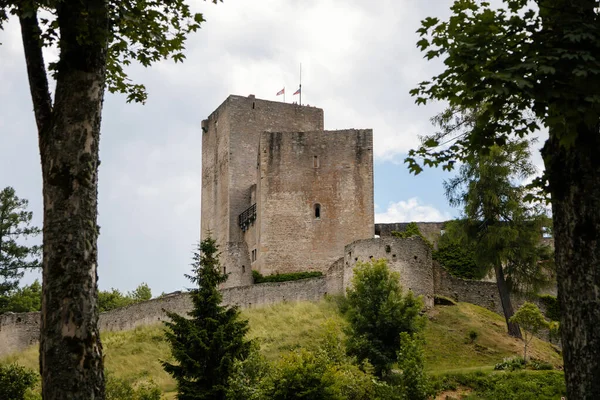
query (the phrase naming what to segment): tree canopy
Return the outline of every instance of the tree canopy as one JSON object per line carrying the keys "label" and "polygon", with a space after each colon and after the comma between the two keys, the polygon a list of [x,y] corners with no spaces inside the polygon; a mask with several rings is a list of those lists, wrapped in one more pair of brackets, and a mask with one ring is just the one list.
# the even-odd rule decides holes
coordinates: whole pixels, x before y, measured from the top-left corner
{"label": "tree canopy", "polygon": [[561,332],[564,349],[565,373],[569,398],[594,399],[600,396],[600,332],[597,328],[600,321],[600,249],[597,238],[600,233],[600,165],[597,161],[600,150],[600,95],[596,92],[600,79],[600,28],[597,2],[592,0],[504,0],[497,6],[474,0],[455,0],[451,8],[451,16],[446,22],[432,16],[424,19],[418,32],[421,37],[417,44],[428,60],[439,58],[444,62],[444,71],[419,84],[411,93],[419,104],[440,100],[449,103],[447,119],[453,122],[452,128],[429,137],[419,148],[410,151],[406,161],[410,170],[418,174],[424,166],[441,166],[446,169],[453,169],[457,161],[464,162],[489,151],[495,145],[503,147],[509,140],[534,135],[542,126],[548,129],[549,137],[541,150],[546,171],[532,183],[551,198],[559,301],[561,305]]}

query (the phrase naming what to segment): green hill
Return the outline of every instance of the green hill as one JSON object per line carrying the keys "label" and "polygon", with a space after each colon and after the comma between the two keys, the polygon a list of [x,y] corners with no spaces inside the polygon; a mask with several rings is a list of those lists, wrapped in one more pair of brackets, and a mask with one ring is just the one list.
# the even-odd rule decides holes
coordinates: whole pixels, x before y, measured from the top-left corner
{"label": "green hill", "polygon": [[[428,313],[429,320],[425,331],[426,343],[426,367],[431,374],[458,373],[480,370],[492,370],[494,365],[504,358],[522,354],[522,342],[507,335],[503,317],[480,307],[465,303],[459,303],[454,306],[437,306]],[[244,310],[242,315],[250,321],[251,337],[260,340],[263,354],[272,361],[284,352],[301,347],[310,348],[316,345],[317,339],[323,335],[326,329],[342,330],[345,322],[335,302],[325,300],[319,303],[284,303],[266,307]],[[160,360],[168,360],[170,356],[169,348],[162,335],[162,325],[121,332],[111,332],[102,334],[106,369],[113,375],[135,383],[152,380],[167,394],[167,398],[173,398],[175,387],[174,381],[162,369]],[[545,361],[557,367],[562,365],[561,357],[550,343],[535,339],[531,349],[531,357]],[[33,369],[38,368],[38,351],[36,346],[23,352],[7,357],[0,362],[15,362]],[[476,332],[476,339],[472,342],[468,337],[471,331]]]}

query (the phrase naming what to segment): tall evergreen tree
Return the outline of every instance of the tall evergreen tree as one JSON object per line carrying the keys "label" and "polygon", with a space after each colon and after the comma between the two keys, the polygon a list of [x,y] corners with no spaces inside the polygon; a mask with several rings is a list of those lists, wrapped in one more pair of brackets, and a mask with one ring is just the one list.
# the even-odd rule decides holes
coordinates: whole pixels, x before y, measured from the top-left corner
{"label": "tall evergreen tree", "polygon": [[20,280],[23,276],[25,269],[41,267],[39,258],[40,246],[26,246],[22,240],[40,233],[40,229],[31,225],[32,212],[27,211],[28,200],[18,198],[13,187],[6,187],[0,193],[0,297],[6,296],[11,291],[17,288]]}
{"label": "tall evergreen tree", "polygon": [[240,313],[237,307],[221,306],[222,296],[217,286],[226,281],[227,275],[221,272],[218,256],[218,250],[215,240],[208,236],[199,246],[193,257],[193,275],[185,275],[198,286],[190,291],[194,308],[187,314],[189,318],[175,313],[167,312],[171,322],[164,322],[167,328],[166,337],[171,346],[171,352],[177,363],[163,362],[164,369],[176,379],[178,390],[178,400],[222,400],[226,398],[227,385],[236,360],[244,360],[250,352],[251,342],[244,338],[249,329],[247,321],[240,319]]}
{"label": "tall evergreen tree", "polygon": [[539,274],[539,251],[543,217],[535,213],[524,201],[526,190],[520,185],[519,180],[530,176],[536,171],[530,161],[529,142],[522,140],[508,142],[501,147],[496,145],[492,146],[487,153],[476,154],[461,166],[458,175],[444,183],[446,193],[451,205],[463,207],[464,219],[462,223],[466,239],[473,244],[474,255],[477,265],[488,271],[494,270],[500,298],[509,334],[521,338],[521,333],[517,324],[509,321],[514,312],[510,297],[511,287],[520,282],[525,286],[536,281]]}

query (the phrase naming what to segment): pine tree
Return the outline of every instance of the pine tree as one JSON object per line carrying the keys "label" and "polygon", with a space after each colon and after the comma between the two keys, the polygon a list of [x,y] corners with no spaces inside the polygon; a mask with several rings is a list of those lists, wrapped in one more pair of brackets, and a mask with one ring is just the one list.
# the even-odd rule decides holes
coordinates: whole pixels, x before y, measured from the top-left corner
{"label": "pine tree", "polygon": [[217,286],[226,281],[227,275],[221,272],[218,257],[218,249],[214,239],[209,237],[200,243],[198,251],[193,256],[193,275],[185,276],[198,286],[190,291],[194,308],[187,314],[189,318],[175,313],[167,312],[170,322],[166,322],[166,337],[171,346],[172,355],[178,363],[163,362],[164,369],[176,379],[178,388],[178,400],[202,399],[219,400],[226,398],[227,385],[236,360],[244,360],[249,354],[251,342],[244,337],[248,331],[248,321],[240,319],[240,311],[235,307],[221,306],[222,296]]}
{"label": "pine tree", "polygon": [[41,266],[39,258],[41,247],[36,245],[28,246],[22,243],[24,239],[35,236],[41,233],[40,229],[31,225],[32,212],[27,211],[28,201],[17,197],[15,191],[12,187],[7,187],[0,191],[0,297],[5,296],[17,288],[20,280],[23,276],[26,269],[38,268]]}

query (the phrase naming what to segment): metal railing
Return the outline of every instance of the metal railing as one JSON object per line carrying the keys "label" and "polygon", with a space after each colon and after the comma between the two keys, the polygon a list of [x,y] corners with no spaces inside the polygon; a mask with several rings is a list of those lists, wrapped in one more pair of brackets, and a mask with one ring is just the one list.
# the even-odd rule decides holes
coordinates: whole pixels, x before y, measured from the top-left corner
{"label": "metal railing", "polygon": [[244,211],[238,216],[238,223],[243,232],[244,232],[253,224],[256,219],[256,202]]}

